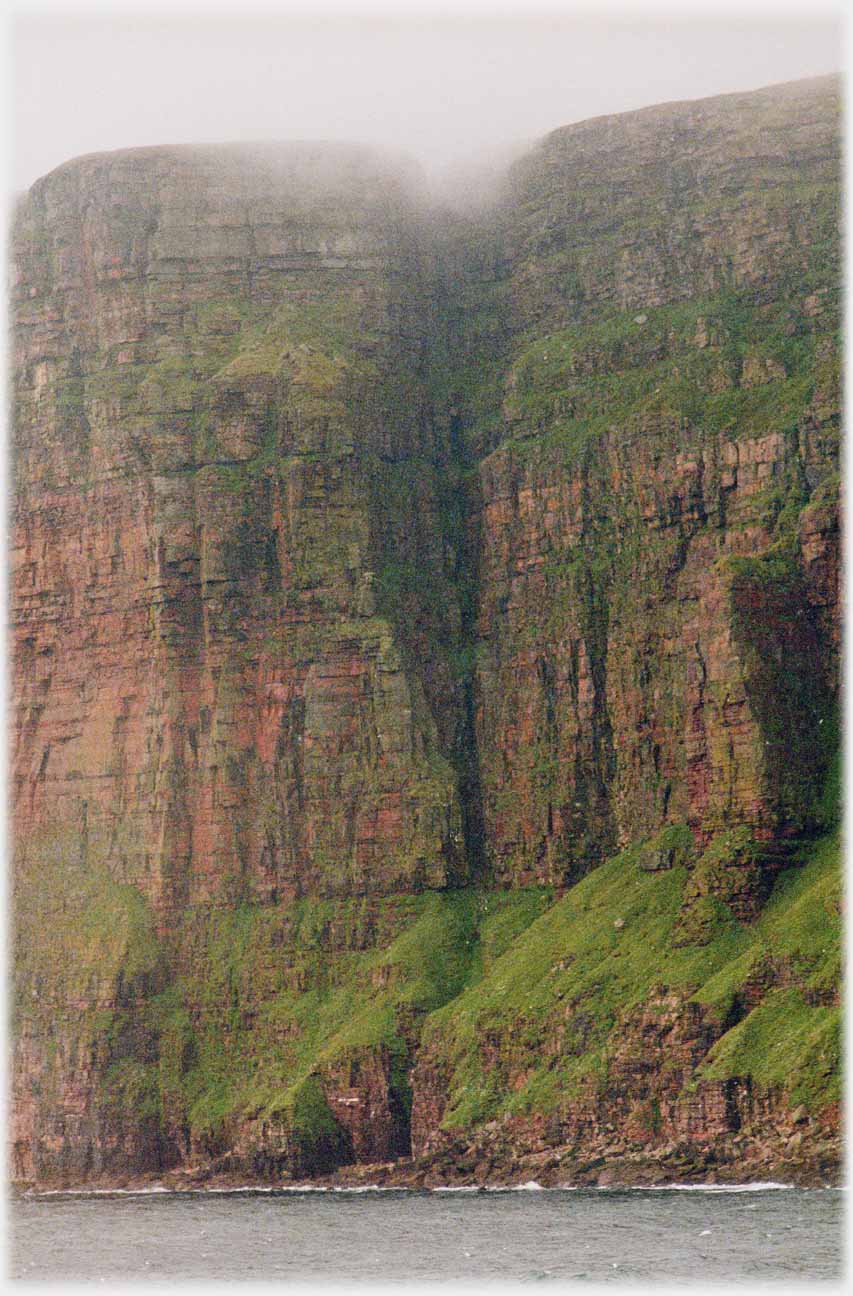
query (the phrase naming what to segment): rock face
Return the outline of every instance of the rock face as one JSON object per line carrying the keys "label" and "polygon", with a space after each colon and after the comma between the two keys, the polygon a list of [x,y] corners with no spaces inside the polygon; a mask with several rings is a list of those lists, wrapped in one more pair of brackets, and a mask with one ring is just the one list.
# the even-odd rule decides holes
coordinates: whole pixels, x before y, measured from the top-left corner
{"label": "rock face", "polygon": [[[432,211],[407,168],[352,147],[292,145],[137,150],[78,159],[34,185],[14,225],[13,803],[16,1006],[12,1162],[15,1179],[49,1183],[204,1166],[264,1176],[317,1174],[345,1164],[452,1156],[481,1178],[523,1158],[585,1143],[624,1156],[606,1129],[618,1125],[636,1157],[714,1144],[722,1159],[784,1158],[798,1133],[797,1173],[825,1172],[837,1123],[837,891],[831,843],[839,649],[838,560],[839,319],[837,86],[824,80],[603,119],[556,131],[511,170],[500,202],[475,220]],[[763,1055],[782,1041],[791,1066],[784,1076]]]}
{"label": "rock face", "polygon": [[819,560],[801,562],[795,532],[806,500],[835,491],[838,400],[834,364],[837,316],[831,303],[835,206],[832,124],[823,94],[793,86],[787,93],[663,107],[557,131],[517,168],[505,218],[510,261],[507,289],[513,332],[508,361],[493,392],[493,424],[481,431],[482,550],[477,688],[485,820],[497,870],[509,879],[562,882],[615,847],[654,833],[665,821],[685,821],[703,843],[721,829],[743,825],[768,842],[800,832],[824,769],[818,732],[835,676],[833,641],[812,613],[821,602],[819,567],[833,561],[834,539],[822,529]]}
{"label": "rock face", "polygon": [[260,895],[384,892],[447,883],[455,868],[458,814],[452,778],[437,755],[434,725],[402,668],[392,632],[377,612],[372,588],[378,520],[371,497],[371,465],[431,453],[422,441],[423,413],[408,395],[418,358],[418,254],[404,184],[358,153],[287,148],[252,151],[142,151],[74,162],[34,187],[19,232],[16,470],[21,483],[14,555],[21,597],[19,665],[27,739],[18,746],[13,780],[26,792],[28,820],[76,827],[92,856],[143,892],[163,915],[212,897],[226,877]]}

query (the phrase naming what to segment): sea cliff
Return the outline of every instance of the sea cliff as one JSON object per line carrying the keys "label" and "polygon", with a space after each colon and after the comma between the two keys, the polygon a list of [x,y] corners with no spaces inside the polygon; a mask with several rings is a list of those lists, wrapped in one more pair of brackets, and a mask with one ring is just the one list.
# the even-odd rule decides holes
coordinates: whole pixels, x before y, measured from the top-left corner
{"label": "sea cliff", "polygon": [[598,119],[555,131],[511,168],[497,202],[473,216],[436,207],[407,163],[338,144],[138,149],[77,159],[40,180],[18,206],[13,229],[12,752],[14,979],[11,1165],[16,1182],[53,1186],[167,1176],[173,1183],[340,1176],[403,1181],[647,1182],[716,1177],[826,1182],[839,1172],[841,905],[838,824],[840,293],[838,84],[828,79]]}

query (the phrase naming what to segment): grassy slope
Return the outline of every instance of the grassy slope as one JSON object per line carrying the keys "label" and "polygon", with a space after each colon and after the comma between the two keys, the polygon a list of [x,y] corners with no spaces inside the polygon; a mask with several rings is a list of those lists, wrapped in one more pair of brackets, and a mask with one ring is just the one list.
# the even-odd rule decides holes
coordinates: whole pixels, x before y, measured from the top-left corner
{"label": "grassy slope", "polygon": [[[491,896],[470,889],[373,901],[369,915],[362,901],[301,901],[287,908],[250,907],[188,917],[182,937],[185,972],[160,1000],[164,1045],[154,1082],[160,1089],[167,1081],[192,1130],[215,1137],[230,1118],[275,1119],[308,1136],[300,1120],[300,1102],[313,1076],[370,1050],[385,1048],[391,1059],[391,1083],[404,1106],[411,1101],[407,1078],[411,1046],[425,1016],[458,994],[548,902],[548,894],[535,889]],[[191,1065],[182,1072],[179,1057],[191,1057]],[[317,1120],[326,1120],[322,1105],[313,1112]]]}
{"label": "grassy slope", "polygon": [[[809,1006],[804,995],[837,985],[841,955],[839,842],[829,835],[802,849],[795,866],[782,873],[760,918],[752,926],[739,923],[723,903],[716,903],[713,925],[699,934],[707,943],[672,946],[688,874],[684,868],[648,873],[636,867],[637,849],[624,852],[590,874],[523,932],[483,978],[427,1021],[425,1041],[450,1066],[451,1092],[445,1125],[460,1126],[512,1112],[552,1109],[573,1094],[588,1077],[602,1077],[621,1037],[620,1022],[655,991],[673,988],[708,1006],[724,1022],[737,992],[763,958],[787,959],[795,982],[790,988],[774,989],[736,1026],[723,1035],[696,1072],[695,1079],[750,1075],[758,1084],[777,1084],[789,1089],[792,1100],[816,1109],[839,1097],[839,1007],[832,1005]],[[569,1014],[581,1014],[590,1027],[581,1045],[554,1055],[542,1046]],[[506,1080],[523,1073],[522,1087],[510,1090]],[[489,1041],[490,1065],[483,1060],[483,1040]]]}
{"label": "grassy slope", "polygon": [[[739,1076],[788,1089],[791,1100],[815,1111],[839,1097],[840,1009],[826,995],[838,981],[841,955],[839,840],[829,834],[802,849],[796,863],[782,874],[759,920],[745,926],[719,901],[695,943],[672,947],[689,872],[682,866],[650,873],[638,868],[639,847],[624,852],[590,874],[556,903],[544,888],[503,892],[464,890],[374,901],[301,901],[289,907],[253,907],[188,914],[181,937],[183,972],[166,990],[151,996],[132,1030],[127,1009],[92,1015],[86,1039],[108,1052],[104,1101],[115,1111],[163,1115],[215,1144],[236,1119],[276,1119],[309,1144],[332,1120],[316,1078],[339,1062],[384,1045],[391,1058],[392,1085],[403,1103],[409,1103],[408,1070],[418,1034],[450,1070],[450,1099],[445,1126],[468,1126],[509,1113],[553,1110],[597,1076],[601,1078],[622,1037],[620,1026],[631,1011],[665,986],[691,996],[724,1021],[739,990],[764,959],[784,960],[789,976],[719,1040],[694,1074],[694,1080]],[[79,991],[110,964],[150,974],[154,935],[140,918],[138,895],[92,878],[98,901],[75,885],[64,900],[62,952],[69,988]],[[550,1051],[542,1045],[567,1021],[586,1024],[572,1049]],[[110,910],[104,921],[122,950],[86,938],[105,903]],[[507,1083],[522,1073],[525,1081],[516,1088]]]}

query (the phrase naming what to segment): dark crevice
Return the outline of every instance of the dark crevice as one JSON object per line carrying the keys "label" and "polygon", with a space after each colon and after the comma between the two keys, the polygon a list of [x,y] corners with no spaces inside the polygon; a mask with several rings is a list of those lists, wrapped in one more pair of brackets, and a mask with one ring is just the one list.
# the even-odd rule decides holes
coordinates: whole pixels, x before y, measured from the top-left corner
{"label": "dark crevice", "polygon": [[454,405],[451,409],[448,428],[448,439],[452,465],[451,488],[457,492],[458,507],[449,514],[454,526],[450,537],[455,558],[455,568],[452,577],[459,602],[460,623],[459,627],[462,707],[458,720],[451,759],[457,772],[466,858],[471,880],[481,880],[487,872],[487,859],[478,745],[476,725],[475,658],[479,585],[480,527],[479,476],[474,474],[461,419]]}

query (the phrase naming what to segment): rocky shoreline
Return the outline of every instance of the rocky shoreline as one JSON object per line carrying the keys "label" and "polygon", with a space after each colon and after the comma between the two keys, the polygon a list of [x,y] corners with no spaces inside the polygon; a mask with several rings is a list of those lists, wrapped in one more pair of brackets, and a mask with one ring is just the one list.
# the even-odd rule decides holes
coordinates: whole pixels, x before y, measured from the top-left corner
{"label": "rocky shoreline", "polygon": [[520,1155],[499,1167],[479,1161],[472,1152],[454,1159],[450,1152],[427,1159],[402,1158],[392,1161],[343,1166],[330,1174],[308,1177],[258,1177],[230,1166],[226,1157],[202,1166],[177,1168],[157,1175],[103,1175],[80,1181],[52,1179],[49,1183],[17,1183],[15,1191],[36,1194],[51,1192],[172,1192],[262,1190],[404,1189],[429,1191],[444,1187],[486,1190],[515,1189],[531,1186],[542,1188],[672,1188],[758,1184],[802,1188],[832,1188],[844,1185],[844,1157],[837,1138],[823,1137],[809,1141],[805,1149],[775,1150],[753,1143],[743,1146],[735,1139],[716,1145],[679,1145],[664,1148],[656,1154],[637,1149],[610,1156],[591,1148],[586,1155],[569,1146]]}

